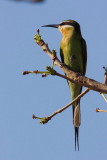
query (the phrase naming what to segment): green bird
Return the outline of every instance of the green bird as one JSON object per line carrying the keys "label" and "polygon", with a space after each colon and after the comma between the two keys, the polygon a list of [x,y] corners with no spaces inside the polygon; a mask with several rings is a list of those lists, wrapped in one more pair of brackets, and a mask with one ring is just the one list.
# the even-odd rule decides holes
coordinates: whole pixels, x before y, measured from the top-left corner
{"label": "green bird", "polygon": [[[85,75],[86,71],[87,57],[87,50],[86,43],[82,36],[80,26],[76,21],[72,20],[67,20],[63,21],[59,24],[45,25],[41,27],[51,27],[58,28],[58,29],[62,34],[62,39],[60,45],[60,54],[62,62],[63,63],[67,65],[72,71],[80,73],[84,75]],[[79,151],[79,127],[81,123],[80,105],[80,100],[79,100],[75,102],[72,107],[73,115],[73,123],[75,131],[75,151],[77,145]],[[68,82],[68,83],[70,90],[72,98],[72,100],[76,98],[81,92],[82,90],[82,86],[78,84],[73,83],[69,81]]]}

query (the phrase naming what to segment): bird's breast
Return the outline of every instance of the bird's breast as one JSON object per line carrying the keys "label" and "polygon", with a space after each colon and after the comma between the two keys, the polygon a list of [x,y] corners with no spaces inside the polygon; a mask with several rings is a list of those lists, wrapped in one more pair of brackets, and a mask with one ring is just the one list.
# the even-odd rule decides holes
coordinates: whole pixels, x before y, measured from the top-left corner
{"label": "bird's breast", "polygon": [[82,73],[83,71],[83,61],[82,52],[82,48],[81,39],[77,37],[77,38],[75,37],[73,38],[63,38],[61,42],[61,48],[63,55],[64,59],[64,63],[67,65],[73,70],[77,72],[78,72]]}

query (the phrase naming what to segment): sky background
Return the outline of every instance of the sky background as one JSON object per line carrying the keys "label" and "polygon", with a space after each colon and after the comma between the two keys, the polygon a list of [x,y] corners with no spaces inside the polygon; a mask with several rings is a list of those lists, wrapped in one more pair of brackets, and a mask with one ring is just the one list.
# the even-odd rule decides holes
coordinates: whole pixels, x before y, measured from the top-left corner
{"label": "sky background", "polygon": [[[43,3],[38,4],[22,2],[17,2],[6,0],[0,0],[0,76],[0,130],[0,160],[35,160],[33,159],[46,160],[63,160],[67,159],[78,160],[76,159],[85,160],[95,160],[93,159],[102,160],[100,159],[107,160],[107,113],[96,113],[94,109],[99,108],[107,110],[107,105],[99,93],[91,91],[81,99],[81,116],[82,116],[79,139],[80,147],[80,151],[75,152],[74,143],[74,129],[72,123],[72,107],[69,108],[62,113],[56,116],[45,125],[38,124],[38,120],[32,120],[32,114],[42,117],[48,116],[49,115],[56,110],[62,107],[71,101],[70,92],[66,80],[56,77],[49,76],[46,78],[42,78],[41,75],[29,75],[23,76],[21,71],[28,70],[45,70],[45,66],[53,64],[50,59],[35,42],[33,38],[34,34],[36,34],[36,31],[39,27],[43,39],[49,44],[50,49],[55,49],[59,58],[59,45],[61,38],[61,34],[56,29],[48,28],[41,28],[42,25],[58,23],[62,21],[62,20],[73,19],[80,22],[82,34],[87,43],[88,57],[87,71],[86,76],[94,79],[100,82],[103,82],[104,74],[103,66],[107,66],[107,1],[105,0],[100,1],[96,0],[80,0],[82,1],[74,0],[47,0]],[[56,67],[54,68],[61,73],[63,73]]]}

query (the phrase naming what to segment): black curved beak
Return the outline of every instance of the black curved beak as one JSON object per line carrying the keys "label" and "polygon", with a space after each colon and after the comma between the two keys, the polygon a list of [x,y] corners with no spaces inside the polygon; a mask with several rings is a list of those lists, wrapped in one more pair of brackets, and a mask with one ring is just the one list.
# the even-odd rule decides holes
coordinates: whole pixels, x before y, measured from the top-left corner
{"label": "black curved beak", "polygon": [[59,26],[59,24],[51,24],[49,25],[44,25],[41,27],[49,27],[58,28]]}

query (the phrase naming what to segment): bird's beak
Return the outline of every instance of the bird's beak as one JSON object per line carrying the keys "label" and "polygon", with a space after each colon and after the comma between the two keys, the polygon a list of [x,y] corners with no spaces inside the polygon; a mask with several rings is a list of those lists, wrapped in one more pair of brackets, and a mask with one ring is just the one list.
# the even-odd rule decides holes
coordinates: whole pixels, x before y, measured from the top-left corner
{"label": "bird's beak", "polygon": [[44,25],[41,27],[49,27],[58,28],[59,26],[59,24],[51,24],[49,25]]}

